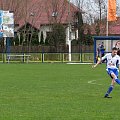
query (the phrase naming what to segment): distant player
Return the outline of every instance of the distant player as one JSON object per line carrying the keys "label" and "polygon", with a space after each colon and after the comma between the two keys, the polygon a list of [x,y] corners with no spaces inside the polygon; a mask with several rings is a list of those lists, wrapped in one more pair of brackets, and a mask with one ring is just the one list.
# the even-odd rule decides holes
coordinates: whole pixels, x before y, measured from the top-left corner
{"label": "distant player", "polygon": [[[101,63],[101,61],[106,59],[107,63],[106,62],[107,66],[107,69],[106,67],[107,72],[112,79],[112,81],[110,87],[109,86],[108,90],[105,95],[104,98],[113,98],[110,96],[109,95],[112,91],[114,87],[115,82],[119,84],[120,86],[120,79],[119,81],[118,77],[120,66],[120,58],[117,54],[118,49],[115,47],[113,49],[112,47],[112,52],[110,53],[108,53],[99,60],[96,64],[92,66],[93,68],[97,67],[97,65]],[[119,70],[118,68],[119,66]]]}
{"label": "distant player", "polygon": [[[103,42],[100,44],[98,44],[96,55],[96,62],[99,61],[100,58],[104,56],[105,52],[104,43]],[[104,62],[103,60],[102,62]]]}
{"label": "distant player", "polygon": [[100,47],[101,56],[102,58],[105,54],[105,51],[104,44],[103,41]]}

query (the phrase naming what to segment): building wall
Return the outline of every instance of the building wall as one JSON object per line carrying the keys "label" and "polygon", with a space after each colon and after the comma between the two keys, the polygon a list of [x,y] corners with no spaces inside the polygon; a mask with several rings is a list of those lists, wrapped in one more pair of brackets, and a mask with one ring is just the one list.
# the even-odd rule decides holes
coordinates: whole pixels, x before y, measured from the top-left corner
{"label": "building wall", "polygon": [[41,37],[41,32],[43,32],[43,33],[44,43],[47,36],[47,32],[50,32],[51,31],[51,27],[47,25],[43,26],[40,27],[39,36],[39,42]]}
{"label": "building wall", "polygon": [[[51,31],[51,26],[49,25],[44,25],[46,26],[42,26],[40,27],[39,36],[39,41],[40,43],[41,33],[43,30],[44,43],[47,36],[47,32],[51,32],[52,30]],[[72,31],[72,32],[70,31],[69,33],[69,27],[66,27],[66,44],[70,44],[69,43],[70,38],[71,40],[75,39],[75,33],[79,33],[76,31]],[[70,37],[70,32],[71,32],[71,36]],[[78,35],[77,34],[77,36],[78,36]]]}

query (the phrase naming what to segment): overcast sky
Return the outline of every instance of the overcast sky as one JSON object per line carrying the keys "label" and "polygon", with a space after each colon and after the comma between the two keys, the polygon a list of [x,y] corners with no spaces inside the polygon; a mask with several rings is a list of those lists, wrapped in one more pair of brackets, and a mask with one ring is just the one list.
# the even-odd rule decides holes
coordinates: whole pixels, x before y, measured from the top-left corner
{"label": "overcast sky", "polygon": [[[84,4],[82,5],[82,9],[86,14],[87,17],[87,14],[90,14],[95,18],[99,17],[96,15],[99,15],[99,10],[97,10],[98,6],[96,4],[95,5],[93,1],[96,1],[94,0],[70,0],[71,2],[76,3],[76,1],[84,1]],[[120,0],[115,0],[117,1],[117,5],[119,8],[118,10],[117,8],[117,15],[120,16],[120,4]],[[106,2],[106,9],[107,7],[107,0],[105,0]],[[103,10],[104,10],[104,9],[103,8]],[[84,14],[84,16],[85,16],[85,15]]]}
{"label": "overcast sky", "polygon": [[[120,5],[120,0],[116,0],[119,5]],[[70,0],[71,2],[75,2],[77,0]],[[86,2],[89,1],[89,0],[85,0]],[[90,0],[92,2],[94,0]],[[81,0],[81,1],[82,1],[83,0]],[[106,1],[107,1],[108,0],[106,0]]]}
{"label": "overcast sky", "polygon": [[[73,2],[75,5],[76,1],[84,1],[84,6],[85,5],[87,5],[85,3],[88,3],[90,7],[91,5],[94,9],[96,6],[94,3],[95,0],[71,0],[69,1]],[[117,5],[120,9],[120,0],[116,0],[117,4]],[[107,0],[105,0],[106,2],[106,8],[107,6]],[[120,12],[119,11],[119,13],[120,13]]]}

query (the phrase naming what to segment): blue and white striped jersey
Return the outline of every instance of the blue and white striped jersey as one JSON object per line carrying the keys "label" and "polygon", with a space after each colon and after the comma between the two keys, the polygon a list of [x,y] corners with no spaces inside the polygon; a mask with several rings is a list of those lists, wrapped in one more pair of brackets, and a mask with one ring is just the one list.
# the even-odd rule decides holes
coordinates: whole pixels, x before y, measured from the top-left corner
{"label": "blue and white striped jersey", "polygon": [[116,69],[118,69],[118,65],[120,65],[120,57],[117,55],[116,54],[113,58],[111,53],[107,53],[106,55],[102,57],[102,60],[105,60],[106,58],[107,64],[107,68]]}

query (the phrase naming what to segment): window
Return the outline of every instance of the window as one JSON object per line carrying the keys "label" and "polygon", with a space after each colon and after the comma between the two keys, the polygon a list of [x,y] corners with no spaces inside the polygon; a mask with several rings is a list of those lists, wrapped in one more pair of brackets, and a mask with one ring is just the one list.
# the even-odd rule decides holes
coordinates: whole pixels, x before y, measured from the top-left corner
{"label": "window", "polygon": [[53,12],[52,15],[52,17],[57,17],[58,16],[58,12]]}

